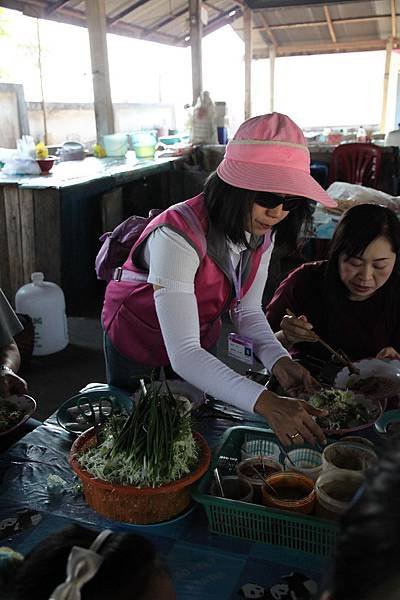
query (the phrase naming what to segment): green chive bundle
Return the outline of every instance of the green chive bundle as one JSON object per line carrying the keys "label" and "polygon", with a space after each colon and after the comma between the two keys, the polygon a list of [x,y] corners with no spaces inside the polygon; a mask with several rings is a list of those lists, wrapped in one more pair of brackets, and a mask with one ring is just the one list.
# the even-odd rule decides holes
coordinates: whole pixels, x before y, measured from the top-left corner
{"label": "green chive bundle", "polygon": [[197,458],[197,448],[193,438],[191,425],[190,402],[184,397],[172,394],[167,382],[162,383],[151,381],[146,388],[142,387],[137,403],[124,423],[119,417],[111,418],[106,429],[104,441],[96,447],[84,452],[79,458],[80,465],[96,477],[109,482],[133,485],[137,487],[156,487],[179,479],[192,470]]}

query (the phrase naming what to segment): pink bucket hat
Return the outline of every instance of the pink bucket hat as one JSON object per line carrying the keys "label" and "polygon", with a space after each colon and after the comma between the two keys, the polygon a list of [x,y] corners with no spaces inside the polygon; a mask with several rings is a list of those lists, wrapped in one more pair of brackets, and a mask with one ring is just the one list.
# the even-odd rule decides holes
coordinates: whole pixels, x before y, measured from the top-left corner
{"label": "pink bucket hat", "polygon": [[337,204],[314,179],[310,173],[310,155],[304,135],[300,128],[286,115],[274,112],[274,113],[254,117],[241,124],[233,139],[228,143],[224,157],[217,169],[218,176],[225,182],[233,186],[258,191],[264,191],[301,196],[319,202],[328,207],[335,207]]}

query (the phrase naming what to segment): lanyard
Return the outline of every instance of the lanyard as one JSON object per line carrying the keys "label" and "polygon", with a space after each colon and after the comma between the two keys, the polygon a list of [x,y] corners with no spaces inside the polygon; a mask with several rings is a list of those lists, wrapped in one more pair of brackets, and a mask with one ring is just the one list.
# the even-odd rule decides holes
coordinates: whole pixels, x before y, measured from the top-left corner
{"label": "lanyard", "polygon": [[230,261],[230,272],[232,279],[235,291],[236,301],[236,305],[233,309],[235,313],[240,313],[241,309],[241,289],[242,267],[242,253],[240,253],[240,257],[238,265],[238,275],[233,265],[231,258]]}

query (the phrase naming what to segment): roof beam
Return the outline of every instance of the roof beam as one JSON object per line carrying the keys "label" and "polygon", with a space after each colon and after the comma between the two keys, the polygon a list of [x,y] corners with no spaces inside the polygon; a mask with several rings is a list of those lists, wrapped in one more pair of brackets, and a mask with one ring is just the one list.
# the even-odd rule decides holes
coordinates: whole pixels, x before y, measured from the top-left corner
{"label": "roof beam", "polygon": [[[376,39],[374,40],[365,40],[349,42],[339,42],[335,43],[331,42],[319,43],[315,43],[293,44],[284,46],[282,45],[277,47],[277,56],[286,56],[306,54],[318,54],[344,52],[351,52],[377,50],[382,50],[386,49],[387,40],[383,39]],[[253,59],[262,59],[270,57],[268,47],[253,51]]]}
{"label": "roof beam", "polygon": [[54,12],[55,12],[64,5],[68,3],[68,0],[61,0],[53,4],[49,5],[45,8],[45,14],[49,15]]}
{"label": "roof beam", "polygon": [[337,40],[336,36],[331,17],[329,10],[327,5],[324,5],[324,13],[325,15],[328,28],[331,38],[332,42],[336,43],[338,41]]}
{"label": "roof beam", "polygon": [[[382,19],[386,19],[391,18],[392,15],[386,14],[384,15],[378,15],[358,17],[339,19],[331,19],[332,26],[341,25],[349,25],[359,23],[363,23],[370,22]],[[272,25],[269,26],[272,31],[280,30],[301,28],[318,27],[326,27],[326,21],[309,21],[311,22],[299,23],[295,23]]]}
{"label": "roof beam", "polygon": [[225,12],[224,10],[205,0],[203,0],[203,5],[210,8],[212,10],[219,13],[219,14],[223,14]]}
{"label": "roof beam", "polygon": [[[231,23],[243,16],[243,11],[239,8],[233,8],[228,11],[226,11],[221,15],[210,21],[207,26],[203,27],[203,32],[204,36],[209,34],[217,30],[224,25]],[[230,14],[234,10],[236,10],[235,14],[231,15]]]}
{"label": "roof beam", "polygon": [[112,25],[116,22],[122,19],[130,13],[134,11],[134,10],[147,3],[150,0],[138,0],[136,3],[132,4],[119,12],[112,17],[108,17],[108,25]]}
{"label": "roof beam", "polygon": [[[306,6],[312,8],[315,6],[322,6],[326,2],[319,0],[250,0],[246,0],[247,5],[253,10],[266,9],[280,9],[292,6],[297,7],[303,8]],[[350,2],[354,3],[361,2],[365,2],[365,0],[329,0],[329,4],[342,4]]]}
{"label": "roof beam", "polygon": [[174,19],[179,17],[183,15],[189,11],[189,7],[188,6],[178,11],[172,15],[164,19],[157,24],[152,24],[149,29],[153,32],[168,24],[174,20]]}
{"label": "roof beam", "polygon": [[273,47],[276,49],[278,45],[275,37],[274,34],[271,29],[266,17],[263,13],[260,13],[259,17],[260,16],[264,24],[263,28],[267,33],[271,41]]}

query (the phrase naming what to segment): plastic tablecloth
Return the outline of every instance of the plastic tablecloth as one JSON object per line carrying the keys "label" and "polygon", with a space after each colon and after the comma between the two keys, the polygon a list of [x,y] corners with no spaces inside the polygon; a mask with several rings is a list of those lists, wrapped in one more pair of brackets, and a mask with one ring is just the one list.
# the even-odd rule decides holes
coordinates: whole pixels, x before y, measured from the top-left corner
{"label": "plastic tablecloth", "polygon": [[[318,582],[327,568],[327,562],[318,557],[291,552],[273,546],[251,542],[228,536],[220,536],[208,533],[206,517],[202,507],[195,504],[181,517],[164,524],[139,526],[108,520],[89,508],[85,502],[76,479],[68,464],[67,456],[74,437],[59,427],[54,414],[41,426],[29,434],[0,457],[0,545],[8,545],[23,553],[29,551],[39,540],[73,522],[79,522],[98,529],[109,527],[114,530],[139,532],[153,541],[161,555],[170,567],[176,588],[178,600],[204,600],[242,598],[241,587],[257,585],[265,589],[266,597],[270,597],[268,590],[274,585],[280,585],[283,577],[293,572],[298,573]],[[211,447],[216,447],[222,433],[236,422],[198,414],[197,419],[198,429],[208,440]],[[287,595],[278,596],[282,599],[295,597],[288,588]],[[62,484],[55,483],[51,475],[61,478]]]}

